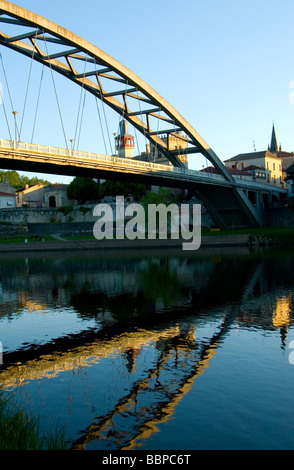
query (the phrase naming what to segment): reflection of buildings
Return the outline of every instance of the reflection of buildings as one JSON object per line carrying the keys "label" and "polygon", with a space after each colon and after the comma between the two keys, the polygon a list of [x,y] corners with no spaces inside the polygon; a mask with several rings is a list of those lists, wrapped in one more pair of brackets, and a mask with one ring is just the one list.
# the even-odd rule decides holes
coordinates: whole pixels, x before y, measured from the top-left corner
{"label": "reflection of buildings", "polygon": [[[6,297],[10,294],[11,302],[0,307],[1,312],[9,314],[19,307],[24,308],[30,305],[40,305],[41,309],[53,307],[57,304],[61,306],[74,303],[75,308],[85,314],[99,315],[99,310],[103,311],[103,319],[111,319],[116,312],[119,316],[119,309],[123,309],[122,302],[145,307],[139,303],[145,296],[152,300],[154,311],[158,311],[165,307],[167,301],[170,307],[188,299],[182,294],[183,285],[200,290],[205,287],[215,267],[215,263],[207,259],[195,264],[190,264],[175,258],[166,263],[162,263],[156,258],[147,259],[143,258],[132,262],[120,263],[102,260],[96,261],[75,262],[70,260],[62,262],[58,260],[50,262],[47,266],[42,263],[17,265],[15,271],[12,265],[0,265],[0,275],[3,279],[2,292]],[[155,277],[157,281],[156,289],[152,287]]]}
{"label": "reflection of buildings", "polygon": [[277,328],[284,328],[289,326],[291,321],[291,312],[293,312],[292,294],[290,293],[288,296],[284,296],[278,297],[276,303],[276,307],[273,313],[273,325]]}
{"label": "reflection of buildings", "polygon": [[286,345],[286,339],[291,322],[291,313],[293,313],[292,293],[287,294],[277,298],[276,304],[276,308],[273,313],[273,323],[274,327],[279,329],[281,335],[282,345],[283,349]]}

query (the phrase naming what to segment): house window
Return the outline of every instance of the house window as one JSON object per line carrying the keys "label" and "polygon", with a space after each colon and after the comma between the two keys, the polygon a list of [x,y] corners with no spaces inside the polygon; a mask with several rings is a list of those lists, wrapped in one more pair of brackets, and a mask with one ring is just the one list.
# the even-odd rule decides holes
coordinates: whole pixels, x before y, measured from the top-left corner
{"label": "house window", "polygon": [[275,163],[273,163],[273,170],[275,170]]}

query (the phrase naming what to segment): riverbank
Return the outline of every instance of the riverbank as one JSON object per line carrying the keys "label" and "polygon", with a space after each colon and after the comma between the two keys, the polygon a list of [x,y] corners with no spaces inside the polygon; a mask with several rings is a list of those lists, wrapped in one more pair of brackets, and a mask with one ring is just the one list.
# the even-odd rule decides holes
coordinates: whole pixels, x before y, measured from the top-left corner
{"label": "riverbank", "polygon": [[23,451],[32,450],[67,450],[67,444],[64,438],[64,429],[53,433],[49,432],[44,435],[40,432],[39,425],[39,418],[34,416],[31,413],[25,412],[14,402],[14,397],[5,395],[0,389],[0,419],[1,423],[0,430],[0,447],[1,451],[11,451],[19,450]]}
{"label": "riverbank", "polygon": [[[65,237],[58,235],[42,237],[37,236],[17,238],[8,240],[1,240],[0,245],[0,253],[34,252],[67,251],[93,251],[130,250],[135,249],[139,250],[160,249],[182,249],[183,243],[191,242],[191,240],[171,240],[173,239],[162,240],[158,239],[154,240],[130,240],[126,239],[122,240],[103,240],[99,241],[93,238],[87,237]],[[201,248],[219,247],[243,247],[266,246],[294,246],[294,229],[270,227],[249,229],[225,232],[216,230],[212,231],[206,230],[202,231],[201,244]]]}
{"label": "riverbank", "polygon": [[[30,252],[65,251],[99,250],[97,251],[128,249],[126,250],[139,249],[145,250],[152,249],[164,249],[169,248],[182,249],[182,244],[187,241],[182,239],[176,240],[166,239],[168,240],[130,240],[126,239],[122,240],[105,240],[99,241],[94,239],[88,240],[83,239],[75,240],[69,240],[58,238],[54,240],[46,240],[42,239],[39,241],[0,243],[0,253],[17,252]],[[202,237],[201,243],[201,247],[217,247],[240,246],[247,246],[249,242],[249,235],[228,235],[208,236]]]}

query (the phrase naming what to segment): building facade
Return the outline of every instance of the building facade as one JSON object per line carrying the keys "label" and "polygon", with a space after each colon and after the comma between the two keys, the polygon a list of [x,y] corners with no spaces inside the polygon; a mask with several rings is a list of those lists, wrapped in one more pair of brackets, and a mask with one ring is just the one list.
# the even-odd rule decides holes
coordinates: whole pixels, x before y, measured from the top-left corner
{"label": "building facade", "polygon": [[118,157],[127,158],[132,158],[133,156],[133,150],[135,146],[134,141],[134,136],[130,135],[128,131],[128,122],[124,120],[122,120],[119,125],[120,131],[119,129],[119,134],[115,137],[115,141],[117,154]]}
{"label": "building facade", "polygon": [[236,170],[245,171],[251,173],[257,181],[263,182],[278,187],[284,187],[285,183],[284,184],[282,165],[282,159],[267,149],[266,151],[247,153],[240,154],[234,157],[229,159],[224,162],[226,167],[235,169]]}
{"label": "building facade", "polygon": [[63,184],[53,184],[45,185],[40,184],[30,187],[26,186],[25,189],[17,192],[16,200],[17,202],[17,207],[46,208],[57,208],[62,206],[71,205],[75,205],[76,201],[69,200],[67,196],[67,185]]}
{"label": "building facade", "polygon": [[[282,152],[281,147],[278,143],[274,124],[273,126],[270,143],[265,151],[238,154],[234,157],[229,159],[224,162],[227,168],[232,168],[238,171],[239,170],[246,171],[252,174],[255,180],[279,187],[286,187],[286,167],[290,165],[294,160],[294,155],[286,152]],[[293,159],[290,158],[292,155]]]}
{"label": "building facade", "polygon": [[0,210],[3,209],[15,208],[16,206],[16,198],[15,189],[8,183],[0,183]]}

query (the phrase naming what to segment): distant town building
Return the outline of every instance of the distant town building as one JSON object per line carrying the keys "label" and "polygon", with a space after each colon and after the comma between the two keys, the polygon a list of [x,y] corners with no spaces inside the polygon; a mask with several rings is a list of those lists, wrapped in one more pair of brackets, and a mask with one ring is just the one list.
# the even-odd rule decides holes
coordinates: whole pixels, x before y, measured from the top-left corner
{"label": "distant town building", "polygon": [[5,182],[6,183],[0,183],[0,209],[3,209],[12,208],[16,207],[16,203],[15,188],[12,187],[9,183]]}
{"label": "distant town building", "polygon": [[[146,145],[146,151],[137,156],[133,156],[133,152],[135,147],[134,138],[128,131],[128,121],[122,120],[119,126],[119,134],[115,136],[116,151],[118,156],[124,158],[132,158],[136,160],[167,165],[172,165],[170,161],[162,153],[156,144],[157,143],[150,143]],[[187,147],[187,137],[183,136],[181,132],[177,132],[161,137],[161,140],[166,144],[168,149],[173,151],[178,149],[179,151],[178,157],[185,165],[188,169],[188,156],[186,151]]]}
{"label": "distant town building", "polygon": [[50,184],[52,185],[47,185],[45,188],[45,192],[44,199],[45,207],[49,207],[51,208],[77,204],[77,201],[70,200],[67,195],[67,191],[68,185],[64,184]]}
{"label": "distant town building", "polygon": [[128,122],[124,120],[122,120],[119,125],[120,129],[119,134],[115,137],[116,149],[118,157],[127,158],[132,158],[133,154],[133,150],[135,146],[134,141],[134,136],[130,135],[128,131]]}
{"label": "distant town building", "polygon": [[286,171],[286,177],[285,179],[287,184],[288,194],[289,197],[293,197],[294,195],[294,163],[291,163],[293,164],[289,166]]}
{"label": "distant town building", "polygon": [[[277,140],[275,128],[273,124],[271,139],[268,149],[263,151],[246,153],[239,154],[229,159],[224,162],[226,167],[240,171],[245,171],[252,174],[255,180],[280,187],[285,187],[286,173],[284,168],[286,159],[285,152],[282,152]],[[294,154],[293,156],[293,162],[294,160]]]}
{"label": "distant town building", "polygon": [[25,189],[17,191],[16,196],[16,206],[19,207],[29,206],[30,207],[43,207],[43,200],[44,188],[47,186],[42,184],[38,184],[31,187],[28,186],[30,185],[25,185]]}
{"label": "distant town building", "polygon": [[[175,133],[166,135],[168,136],[163,136],[161,139],[167,146],[168,149],[172,151],[175,150],[179,150],[178,157],[184,164],[188,169],[188,156],[186,151],[187,149],[187,138],[180,132]],[[141,153],[140,155],[134,157],[136,160],[167,165],[173,165],[161,151],[155,143],[151,143],[146,145],[146,151]]]}
{"label": "distant town building", "polygon": [[248,153],[241,154],[229,159],[224,162],[226,167],[241,171],[241,170],[252,174],[258,181],[277,186],[283,187],[282,159],[268,150],[265,151]]}
{"label": "distant town building", "polygon": [[25,189],[17,192],[16,200],[17,202],[17,207],[25,207],[25,206],[34,208],[39,207],[56,208],[67,205],[75,205],[77,201],[72,201],[68,199],[67,194],[67,185],[63,184],[53,184],[45,185],[40,184],[30,187],[26,185]]}

